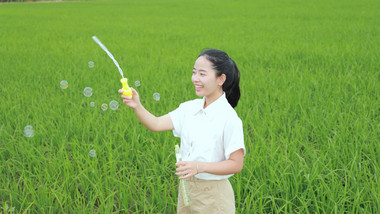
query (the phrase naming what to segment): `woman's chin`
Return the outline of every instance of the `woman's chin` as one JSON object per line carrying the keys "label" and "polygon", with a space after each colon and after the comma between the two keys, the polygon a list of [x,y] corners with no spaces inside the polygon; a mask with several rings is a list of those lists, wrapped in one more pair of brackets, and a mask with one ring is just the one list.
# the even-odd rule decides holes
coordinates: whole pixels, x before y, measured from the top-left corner
{"label": "woman's chin", "polygon": [[196,91],[196,95],[198,96],[202,96],[200,97],[204,96],[202,92],[198,91]]}

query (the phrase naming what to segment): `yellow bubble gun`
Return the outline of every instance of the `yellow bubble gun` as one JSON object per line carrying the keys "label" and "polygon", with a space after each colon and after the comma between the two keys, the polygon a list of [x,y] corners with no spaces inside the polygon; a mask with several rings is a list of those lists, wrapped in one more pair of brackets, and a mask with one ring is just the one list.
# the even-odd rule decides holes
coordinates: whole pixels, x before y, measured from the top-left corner
{"label": "yellow bubble gun", "polygon": [[132,97],[132,91],[130,87],[128,85],[128,80],[127,78],[123,78],[120,80],[122,84],[123,94],[124,95],[131,97]]}

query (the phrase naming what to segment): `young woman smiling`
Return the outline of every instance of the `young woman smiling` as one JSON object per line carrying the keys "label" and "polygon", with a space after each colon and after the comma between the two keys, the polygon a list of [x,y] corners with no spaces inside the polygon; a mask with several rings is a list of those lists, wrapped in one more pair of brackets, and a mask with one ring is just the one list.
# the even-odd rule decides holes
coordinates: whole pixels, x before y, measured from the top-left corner
{"label": "young woman smiling", "polygon": [[[240,99],[240,73],[235,63],[225,52],[215,49],[207,49],[200,54],[195,62],[191,79],[195,87],[195,93],[202,98],[184,102],[176,109],[163,116],[157,117],[151,114],[140,102],[139,96],[135,89],[132,89],[133,94],[132,98],[122,95],[123,102],[133,109],[140,121],[151,131],[159,131],[172,130],[175,137],[181,137],[181,154],[183,161],[176,163],[177,169],[176,175],[181,179],[187,179],[190,206],[185,206],[181,196],[183,192],[179,191],[177,213],[235,213],[235,206],[234,193],[228,178],[242,170],[245,152],[242,122],[234,109]],[[122,90],[118,90],[121,95]]]}

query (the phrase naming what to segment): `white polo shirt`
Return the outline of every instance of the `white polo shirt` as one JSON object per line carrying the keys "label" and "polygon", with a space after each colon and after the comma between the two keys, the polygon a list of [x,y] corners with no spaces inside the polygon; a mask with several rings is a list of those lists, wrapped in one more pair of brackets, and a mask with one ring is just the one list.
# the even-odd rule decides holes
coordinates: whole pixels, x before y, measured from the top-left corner
{"label": "white polo shirt", "polygon": [[[204,105],[205,99],[196,99],[182,103],[178,108],[168,114],[170,115],[174,128],[173,132],[174,136],[181,138],[181,155],[183,161],[214,162],[218,162],[229,159],[231,153],[240,149],[243,148],[245,155],[244,137],[243,132],[242,121],[227,100],[224,94],[204,109]],[[200,179],[209,180],[219,180],[227,178],[233,175],[217,175],[206,173],[198,173],[195,177]]]}

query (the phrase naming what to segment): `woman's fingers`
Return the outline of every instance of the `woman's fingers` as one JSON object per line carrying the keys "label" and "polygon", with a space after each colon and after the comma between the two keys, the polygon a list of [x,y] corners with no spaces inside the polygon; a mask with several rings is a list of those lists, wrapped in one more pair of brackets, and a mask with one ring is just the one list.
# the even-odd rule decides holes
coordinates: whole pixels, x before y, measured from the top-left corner
{"label": "woman's fingers", "polygon": [[123,103],[127,104],[128,102],[128,101],[132,100],[132,98],[123,94],[123,90],[121,89],[119,89],[118,92],[119,93],[121,94],[121,97],[123,101]]}
{"label": "woman's fingers", "polygon": [[131,86],[132,94],[133,95],[137,95],[137,91],[132,87]]}
{"label": "woman's fingers", "polygon": [[132,98],[128,96],[124,95],[122,95],[121,98],[124,99],[128,100],[132,100]]}
{"label": "woman's fingers", "polygon": [[[123,92],[123,89],[119,89],[118,92],[120,95],[121,93],[121,98],[124,99],[132,99],[132,98],[123,94],[124,90]],[[138,94],[137,93],[133,88],[134,94]]]}
{"label": "woman's fingers", "polygon": [[189,170],[188,171],[184,171],[180,173],[177,173],[175,174],[179,176],[179,179],[186,179],[195,175],[195,173],[193,171]]}
{"label": "woman's fingers", "polygon": [[184,179],[188,178],[197,174],[196,170],[197,169],[193,167],[193,162],[181,161],[176,163],[176,167],[177,166],[179,167],[175,170],[178,172],[174,173],[179,176],[180,176],[180,179]]}

